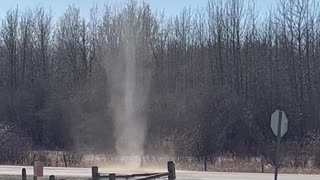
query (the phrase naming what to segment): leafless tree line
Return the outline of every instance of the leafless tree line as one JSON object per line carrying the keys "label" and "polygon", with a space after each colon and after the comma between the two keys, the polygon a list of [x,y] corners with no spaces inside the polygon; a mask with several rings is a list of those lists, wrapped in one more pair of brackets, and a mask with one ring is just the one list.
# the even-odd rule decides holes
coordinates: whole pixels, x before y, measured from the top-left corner
{"label": "leafless tree line", "polygon": [[[108,74],[117,63],[121,63],[124,56],[121,52],[127,36],[135,39],[133,46],[138,69],[137,79],[151,78],[151,91],[148,95],[148,108],[143,110],[148,116],[148,137],[146,145],[147,152],[154,153],[164,152],[171,149],[177,154],[200,156],[213,154],[219,152],[230,152],[244,154],[255,154],[262,153],[266,144],[271,144],[274,138],[269,125],[271,113],[277,108],[284,109],[289,119],[289,130],[283,141],[296,141],[302,146],[310,133],[320,128],[320,18],[316,1],[308,0],[282,0],[276,9],[271,9],[267,15],[259,15],[254,3],[241,0],[210,0],[204,9],[185,9],[176,17],[167,17],[162,13],[152,13],[149,5],[145,3],[141,4],[131,1],[121,8],[107,5],[102,8],[95,5],[91,8],[90,18],[86,19],[80,16],[80,9],[70,5],[56,23],[52,19],[52,14],[43,8],[23,11],[17,9],[9,10],[2,20],[0,31],[0,121],[14,125],[26,136],[31,138],[34,148],[103,150],[112,152],[114,147],[112,119],[110,107],[110,79]],[[127,34],[128,27],[133,31]],[[146,71],[152,71],[150,76]]]}

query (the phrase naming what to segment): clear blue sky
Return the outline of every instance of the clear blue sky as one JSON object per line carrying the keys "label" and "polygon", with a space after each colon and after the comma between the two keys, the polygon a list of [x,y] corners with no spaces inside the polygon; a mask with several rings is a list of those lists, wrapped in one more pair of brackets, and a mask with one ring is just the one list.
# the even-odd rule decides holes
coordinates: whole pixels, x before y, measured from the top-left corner
{"label": "clear blue sky", "polygon": [[[75,6],[80,8],[81,14],[84,17],[89,17],[90,8],[94,2],[102,9],[104,4],[107,0],[0,0],[0,19],[4,18],[7,10],[18,7],[22,10],[39,6],[42,6],[48,9],[51,9],[53,13],[55,19],[61,15],[68,6],[74,4]],[[185,7],[200,8],[206,6],[208,0],[144,0],[144,1],[149,3],[152,9],[155,10],[164,11],[168,16],[177,14]],[[260,12],[263,16],[267,11],[270,6],[275,6],[278,0],[255,0],[257,7]],[[129,0],[108,0],[109,4],[123,4]],[[138,2],[142,2],[143,0],[137,0]],[[243,0],[248,1],[250,0]]]}

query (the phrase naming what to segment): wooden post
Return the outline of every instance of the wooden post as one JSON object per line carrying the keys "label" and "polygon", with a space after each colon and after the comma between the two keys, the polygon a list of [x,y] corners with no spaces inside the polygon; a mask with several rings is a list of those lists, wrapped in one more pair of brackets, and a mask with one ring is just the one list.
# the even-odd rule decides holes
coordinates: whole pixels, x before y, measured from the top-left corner
{"label": "wooden post", "polygon": [[140,168],[143,167],[143,156],[141,156]]}
{"label": "wooden post", "polygon": [[34,166],[34,164],[36,160],[36,155],[34,153],[33,158],[32,166]]}
{"label": "wooden post", "polygon": [[35,161],[34,163],[33,172],[34,170],[33,177],[34,175],[34,180],[36,180],[39,178],[37,177],[43,178],[43,162],[39,161]]}
{"label": "wooden post", "polygon": [[204,161],[204,170],[207,171],[207,156],[205,156]]}
{"label": "wooden post", "polygon": [[26,169],[24,167],[22,170],[22,180],[27,180],[27,178]]}
{"label": "wooden post", "polygon": [[261,160],[261,172],[264,173],[265,172],[264,167],[264,158],[261,154],[260,158]]}
{"label": "wooden post", "polygon": [[116,176],[113,172],[112,174],[109,174],[109,180],[116,180]]}
{"label": "wooden post", "polygon": [[65,167],[69,167],[67,165],[66,157],[64,153],[63,156]]}
{"label": "wooden post", "polygon": [[35,176],[36,172],[35,174],[35,166],[37,158],[35,153],[34,155],[33,153],[33,160],[32,164],[33,168],[33,180],[37,180],[37,176]]}
{"label": "wooden post", "polygon": [[168,171],[169,175],[168,176],[168,180],[175,180],[176,178],[175,165],[173,161],[169,161],[168,164]]}
{"label": "wooden post", "polygon": [[92,180],[99,180],[98,177],[99,176],[98,171],[98,167],[97,166],[93,166],[92,169]]}
{"label": "wooden post", "polygon": [[49,180],[55,180],[55,176],[54,175],[50,175],[49,178]]}

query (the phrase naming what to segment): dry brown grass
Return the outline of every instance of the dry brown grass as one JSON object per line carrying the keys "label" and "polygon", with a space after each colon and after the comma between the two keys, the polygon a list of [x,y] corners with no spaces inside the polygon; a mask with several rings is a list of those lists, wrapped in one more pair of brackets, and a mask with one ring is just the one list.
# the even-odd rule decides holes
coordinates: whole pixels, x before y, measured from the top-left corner
{"label": "dry brown grass", "polygon": [[[130,159],[122,158],[113,155],[105,154],[80,154],[55,151],[40,151],[30,153],[28,157],[26,157],[24,165],[31,165],[32,162],[35,155],[41,160],[45,162],[45,166],[61,167],[65,166],[63,158],[64,153],[66,156],[68,166],[77,167],[90,167],[94,165],[102,168],[113,169],[124,169],[124,162],[132,161]],[[208,171],[219,172],[251,172],[260,173],[262,169],[261,157],[237,157],[229,155],[222,155],[218,157],[211,157],[207,162],[207,167]],[[155,156],[143,156],[143,168],[146,168],[154,170],[166,170],[167,162],[173,160],[175,161],[177,170],[183,170],[204,171],[204,163],[203,159],[199,159],[192,157],[181,157],[163,156],[159,157]],[[289,156],[287,157],[281,157],[280,166],[280,172],[285,173],[296,173],[315,174],[319,174],[320,172],[315,163],[316,162],[314,158],[300,158]],[[274,168],[270,159],[264,161],[264,172],[269,173],[274,172]]]}

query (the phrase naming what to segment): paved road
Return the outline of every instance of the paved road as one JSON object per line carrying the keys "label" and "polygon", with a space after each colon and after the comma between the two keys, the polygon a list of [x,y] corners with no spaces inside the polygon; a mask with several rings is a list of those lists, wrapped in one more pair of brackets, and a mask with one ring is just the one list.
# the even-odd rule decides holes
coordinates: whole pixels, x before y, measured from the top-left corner
{"label": "paved road", "polygon": [[[181,171],[177,171],[177,180],[273,180],[273,174],[266,174],[256,173],[258,174],[250,173],[211,173],[201,172]],[[49,175],[64,176],[85,177],[89,177],[91,174],[91,168],[72,168],[50,167],[44,167],[44,175],[48,176]],[[26,168],[28,175],[32,175],[33,171],[33,167],[17,166],[0,166],[0,175],[21,175],[21,168]],[[281,174],[278,179],[281,180],[320,180],[320,175],[295,175]],[[105,169],[100,169],[101,172],[106,172]],[[119,171],[115,173],[126,173]],[[126,172],[130,174],[133,172]]]}

